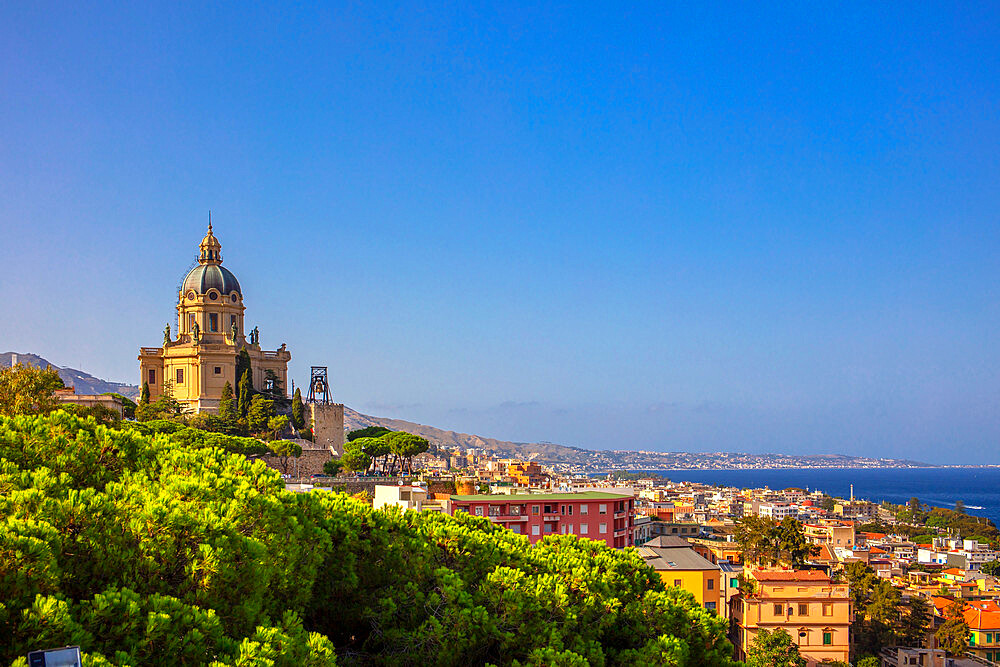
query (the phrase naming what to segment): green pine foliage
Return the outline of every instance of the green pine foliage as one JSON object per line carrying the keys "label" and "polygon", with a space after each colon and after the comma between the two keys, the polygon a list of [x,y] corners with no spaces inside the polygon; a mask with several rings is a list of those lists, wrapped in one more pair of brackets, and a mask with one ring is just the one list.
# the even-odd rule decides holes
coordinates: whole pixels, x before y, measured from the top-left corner
{"label": "green pine foliage", "polygon": [[214,445],[210,438],[233,438],[214,432],[195,436],[177,422],[150,422],[118,430],[56,410],[50,415],[0,418],[0,664],[8,664],[34,648],[80,644],[92,665],[277,665],[541,665],[732,665],[725,620],[701,608],[690,594],[670,588],[632,550],[618,551],[575,536],[550,536],[535,545],[484,518],[379,510],[341,494],[286,492],[279,474],[257,461]]}
{"label": "green pine foliage", "polygon": [[238,385],[238,403],[239,417],[246,418],[249,411],[253,395],[253,387],[251,377],[251,372],[248,368],[242,375]]}
{"label": "green pine foliage", "polygon": [[238,418],[237,412],[237,408],[234,397],[232,387],[229,381],[226,381],[221,393],[219,401],[218,412],[219,417],[227,422],[235,423]]}
{"label": "green pine foliage", "polygon": [[291,419],[293,426],[297,429],[302,429],[305,427],[304,408],[300,388],[296,388],[293,395],[291,410]]}

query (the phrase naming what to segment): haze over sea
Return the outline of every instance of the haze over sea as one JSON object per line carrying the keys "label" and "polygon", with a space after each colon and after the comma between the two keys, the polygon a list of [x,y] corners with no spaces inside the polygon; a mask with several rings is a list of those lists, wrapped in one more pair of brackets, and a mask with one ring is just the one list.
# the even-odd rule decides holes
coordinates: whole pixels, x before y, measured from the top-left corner
{"label": "haze over sea", "polygon": [[[886,501],[903,505],[914,495],[923,503],[935,506],[951,508],[961,499],[970,515],[985,516],[1000,526],[1000,468],[921,468],[853,469],[831,468],[827,469],[751,469],[729,470],[672,470],[654,471],[673,481],[690,481],[744,488],[768,487],[774,489],[797,487],[819,490],[836,497],[848,497],[853,483],[855,497],[879,502]],[[970,505],[984,509],[969,509]]]}

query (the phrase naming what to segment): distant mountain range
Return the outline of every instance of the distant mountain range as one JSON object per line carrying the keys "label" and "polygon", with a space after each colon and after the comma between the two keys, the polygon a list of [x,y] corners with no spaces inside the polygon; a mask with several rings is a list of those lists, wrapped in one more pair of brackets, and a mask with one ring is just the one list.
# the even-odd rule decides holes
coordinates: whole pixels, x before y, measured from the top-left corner
{"label": "distant mountain range", "polygon": [[[474,449],[486,451],[497,457],[526,459],[571,472],[590,472],[622,470],[711,469],[746,468],[854,468],[931,467],[918,461],[835,455],[802,456],[781,454],[751,454],[735,452],[701,453],[616,451],[592,450],[549,443],[531,443],[513,442],[441,429],[398,419],[365,415],[345,406],[344,417],[347,431],[375,425],[416,434],[444,448],[465,450]],[[78,394],[95,394],[114,392],[136,400],[141,389],[135,385],[105,381],[77,369],[60,367],[33,353],[0,353],[0,369],[18,362],[42,368],[52,365],[67,386],[73,386]]]}
{"label": "distant mountain range", "polygon": [[916,461],[835,455],[818,455],[804,456],[780,454],[753,454],[733,452],[701,453],[591,450],[549,443],[524,443],[505,441],[446,430],[397,419],[364,415],[345,406],[345,427],[348,431],[375,425],[416,434],[442,447],[465,450],[471,448],[486,450],[496,457],[525,459],[556,467],[564,471],[584,473],[617,470],[721,469],[744,468],[856,468],[931,467],[927,464]]}
{"label": "distant mountain range", "polygon": [[83,371],[66,367],[60,367],[37,355],[27,353],[5,352],[0,354],[0,368],[7,368],[17,363],[21,363],[43,369],[49,366],[56,370],[66,386],[74,387],[76,394],[89,394],[118,393],[133,399],[138,399],[141,389],[136,385],[101,380]]}

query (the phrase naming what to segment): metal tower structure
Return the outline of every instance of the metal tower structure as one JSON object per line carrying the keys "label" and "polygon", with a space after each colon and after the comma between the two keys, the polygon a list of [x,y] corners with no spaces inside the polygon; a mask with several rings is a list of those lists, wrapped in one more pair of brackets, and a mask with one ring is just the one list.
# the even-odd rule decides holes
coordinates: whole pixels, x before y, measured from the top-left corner
{"label": "metal tower structure", "polygon": [[325,405],[330,404],[330,390],[328,380],[327,367],[321,367],[313,366],[311,368],[310,381],[307,400],[308,403],[317,403]]}

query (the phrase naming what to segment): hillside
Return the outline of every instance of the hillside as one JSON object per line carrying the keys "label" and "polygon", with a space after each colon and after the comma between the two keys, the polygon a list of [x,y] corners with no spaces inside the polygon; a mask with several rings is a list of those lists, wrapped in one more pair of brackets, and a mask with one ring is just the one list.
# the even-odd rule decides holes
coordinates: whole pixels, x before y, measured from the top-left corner
{"label": "hillside", "polygon": [[592,459],[594,452],[585,449],[549,443],[519,443],[441,429],[425,425],[398,419],[365,415],[345,406],[345,427],[348,431],[375,425],[399,431],[405,431],[425,438],[441,447],[462,449],[475,448],[488,450],[501,457],[516,457],[547,463],[565,463],[586,464]]}
{"label": "hillside", "polygon": [[[568,472],[593,472],[615,470],[712,469],[745,468],[847,468],[928,467],[916,461],[833,455],[804,456],[781,454],[751,454],[736,452],[705,453],[591,450],[545,442],[526,443],[509,441],[447,430],[394,418],[365,415],[345,406],[345,427],[348,431],[375,425],[420,435],[438,446],[450,449],[482,449],[496,457],[525,459],[556,467]],[[19,362],[42,368],[52,364],[66,384],[76,388],[77,393],[94,393],[117,392],[134,399],[139,395],[139,386],[102,380],[80,370],[60,367],[37,355],[7,352],[0,354],[0,368],[9,367],[14,357]]]}
{"label": "hillside", "polygon": [[0,354],[0,368],[7,368],[16,363],[21,363],[36,367],[43,368],[50,366],[56,370],[67,387],[74,387],[77,394],[99,394],[111,392],[118,393],[133,399],[138,399],[140,389],[137,385],[106,381],[93,376],[86,372],[71,368],[59,366],[38,355],[27,353],[5,352]]}

